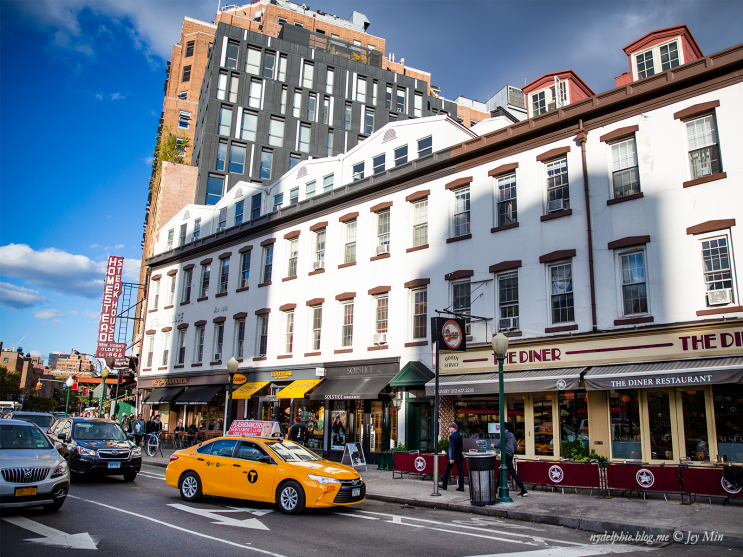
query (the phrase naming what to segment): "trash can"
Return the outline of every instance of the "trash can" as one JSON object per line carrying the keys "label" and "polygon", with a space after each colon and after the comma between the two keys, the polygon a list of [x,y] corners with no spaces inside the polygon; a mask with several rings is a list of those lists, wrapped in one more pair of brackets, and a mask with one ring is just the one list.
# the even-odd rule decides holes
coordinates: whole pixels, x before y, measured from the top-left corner
{"label": "trash can", "polygon": [[484,453],[467,453],[464,455],[467,460],[467,467],[469,475],[470,501],[472,505],[478,506],[482,506],[495,504],[497,496],[497,480],[496,457],[495,452],[486,452]]}

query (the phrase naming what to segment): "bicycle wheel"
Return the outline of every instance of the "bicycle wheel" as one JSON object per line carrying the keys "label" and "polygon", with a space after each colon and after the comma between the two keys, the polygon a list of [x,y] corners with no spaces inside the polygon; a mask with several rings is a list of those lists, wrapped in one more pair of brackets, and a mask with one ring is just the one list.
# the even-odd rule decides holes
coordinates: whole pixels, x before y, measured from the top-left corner
{"label": "bicycle wheel", "polygon": [[156,455],[158,448],[158,438],[154,435],[149,437],[146,448],[147,453],[150,457],[154,457]]}

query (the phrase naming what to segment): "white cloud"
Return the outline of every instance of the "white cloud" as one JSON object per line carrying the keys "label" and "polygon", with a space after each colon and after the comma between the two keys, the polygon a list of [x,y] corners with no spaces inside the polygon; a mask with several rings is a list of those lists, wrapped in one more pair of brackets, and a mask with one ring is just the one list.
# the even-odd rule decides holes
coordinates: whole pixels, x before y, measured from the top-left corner
{"label": "white cloud", "polygon": [[0,307],[14,311],[25,309],[47,302],[47,298],[40,294],[38,291],[14,285],[10,283],[0,282]]}
{"label": "white cloud", "polygon": [[89,310],[85,310],[81,315],[82,317],[90,319],[94,319],[96,320],[100,319],[100,312],[96,312]]}
{"label": "white cloud", "polygon": [[44,324],[47,325],[58,325],[62,323],[62,321],[58,319],[54,319]]}
{"label": "white cloud", "polygon": [[118,92],[117,92],[110,94],[110,100],[112,101],[117,100],[121,100],[125,98],[125,95],[122,94]]}
{"label": "white cloud", "polygon": [[42,355],[43,354],[39,351],[37,350],[33,350],[29,352],[32,357],[41,357]]}
{"label": "white cloud", "polygon": [[98,249],[96,248],[102,247],[98,244],[93,244],[89,245],[89,248],[94,249]]}
{"label": "white cloud", "polygon": [[34,312],[34,316],[36,319],[47,320],[59,318],[65,316],[60,310],[56,309],[46,309],[44,310],[39,310]]}
{"label": "white cloud", "polygon": [[103,94],[101,93],[95,93],[95,99],[100,101],[103,100]]}
{"label": "white cloud", "polygon": [[122,249],[126,247],[122,244],[118,244],[114,246],[114,249]]}

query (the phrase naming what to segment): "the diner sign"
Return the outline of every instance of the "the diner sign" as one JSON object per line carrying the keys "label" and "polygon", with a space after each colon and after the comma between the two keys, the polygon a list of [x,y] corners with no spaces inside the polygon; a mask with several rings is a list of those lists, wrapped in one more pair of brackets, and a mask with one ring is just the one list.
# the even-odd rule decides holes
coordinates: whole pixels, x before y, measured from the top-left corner
{"label": "the diner sign", "polygon": [[125,358],[126,343],[119,343],[115,341],[115,324],[117,313],[118,300],[122,290],[122,283],[121,279],[124,257],[109,256],[107,263],[104,280],[104,285],[97,340],[96,357],[101,358]]}
{"label": "the diner sign", "polygon": [[440,343],[440,351],[466,351],[465,319],[437,317],[432,317],[432,328],[433,342]]}
{"label": "the diner sign", "polygon": [[255,437],[272,437],[277,433],[281,436],[281,431],[278,422],[274,421],[244,420],[235,420],[231,423],[228,435]]}
{"label": "the diner sign", "polygon": [[[581,366],[615,363],[722,356],[743,353],[743,326],[739,323],[718,323],[705,326],[684,326],[666,327],[645,331],[620,331],[563,338],[513,341],[505,357],[504,366],[506,370],[512,370]],[[464,352],[449,352],[442,350],[440,361],[442,374],[484,371],[491,371],[498,365],[491,347]]]}
{"label": "the diner sign", "polygon": [[169,378],[153,379],[152,382],[153,387],[162,387],[170,385],[185,385],[188,383],[188,379],[184,377],[176,377],[174,378]]}
{"label": "the diner sign", "polygon": [[280,380],[285,379],[292,377],[293,373],[290,369],[289,371],[275,371],[271,372],[271,375],[272,379]]}

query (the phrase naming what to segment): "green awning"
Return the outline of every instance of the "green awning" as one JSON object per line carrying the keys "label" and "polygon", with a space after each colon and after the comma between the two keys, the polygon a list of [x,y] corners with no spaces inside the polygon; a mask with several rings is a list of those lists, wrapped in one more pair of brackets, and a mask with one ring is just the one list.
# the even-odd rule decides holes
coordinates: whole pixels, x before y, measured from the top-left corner
{"label": "green awning", "polygon": [[424,387],[424,385],[436,376],[429,368],[419,361],[411,361],[406,364],[390,382],[390,387]]}

